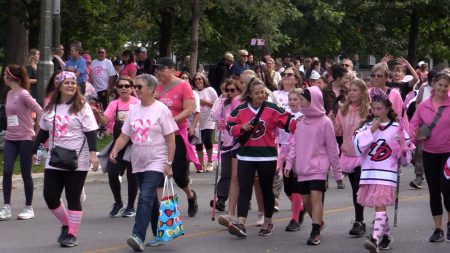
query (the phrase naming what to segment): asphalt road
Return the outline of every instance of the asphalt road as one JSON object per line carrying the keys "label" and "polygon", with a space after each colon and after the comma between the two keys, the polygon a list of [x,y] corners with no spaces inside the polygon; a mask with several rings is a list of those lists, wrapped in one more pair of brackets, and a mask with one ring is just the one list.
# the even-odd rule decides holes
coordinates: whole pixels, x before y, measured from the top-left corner
{"label": "asphalt road", "polygon": [[[193,181],[193,188],[198,191],[200,211],[194,219],[187,216],[187,204],[185,195],[178,189],[185,229],[185,235],[169,243],[155,247],[146,247],[145,252],[234,252],[318,252],[366,252],[363,247],[364,238],[348,238],[348,234],[353,216],[350,187],[346,178],[346,189],[337,191],[335,181],[330,178],[330,188],[326,194],[324,220],[326,224],[321,236],[321,246],[306,246],[311,227],[311,220],[307,217],[299,232],[285,232],[284,228],[290,220],[290,204],[284,194],[280,205],[281,210],[274,215],[274,230],[272,236],[266,237],[257,236],[259,229],[253,225],[257,217],[256,204],[254,200],[249,214],[247,230],[249,235],[247,239],[238,239],[228,234],[227,230],[211,220],[211,210],[208,205],[213,193],[213,173],[198,174],[192,173]],[[28,221],[10,220],[0,222],[0,253],[39,252],[87,252],[92,253],[115,252],[133,252],[125,243],[132,229],[134,218],[109,218],[108,213],[113,202],[112,195],[104,176],[92,174],[86,185],[87,201],[83,204],[84,214],[78,237],[78,247],[63,249],[55,242],[61,227],[47,208],[42,196],[41,176],[37,175],[34,203],[36,218]],[[394,240],[390,252],[409,252],[413,253],[450,252],[450,243],[429,244],[428,239],[434,227],[428,205],[428,189],[413,190],[408,185],[413,176],[413,169],[404,169],[401,181],[400,204],[398,218],[398,227],[392,229]],[[20,212],[24,201],[20,179],[14,183],[15,187],[12,194],[13,218]],[[368,224],[373,220],[374,211],[366,208],[365,217]],[[392,225],[393,219],[393,207],[389,207],[389,217]],[[124,201],[126,200],[125,191],[123,190]],[[367,226],[370,234],[371,225]]]}

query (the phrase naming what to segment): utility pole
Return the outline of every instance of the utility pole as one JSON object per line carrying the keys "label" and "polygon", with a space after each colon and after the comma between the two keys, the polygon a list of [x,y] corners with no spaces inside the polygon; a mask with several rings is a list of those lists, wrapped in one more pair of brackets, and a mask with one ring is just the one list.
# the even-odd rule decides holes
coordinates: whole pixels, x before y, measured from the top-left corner
{"label": "utility pole", "polygon": [[53,50],[61,44],[60,40],[61,28],[61,17],[60,13],[61,7],[61,0],[53,0],[53,44],[52,42]]}
{"label": "utility pole", "polygon": [[41,0],[40,21],[39,48],[41,55],[41,59],[38,64],[38,98],[37,102],[42,105],[44,100],[46,84],[47,84],[53,72],[52,51],[51,49],[52,45],[52,20],[53,0]]}

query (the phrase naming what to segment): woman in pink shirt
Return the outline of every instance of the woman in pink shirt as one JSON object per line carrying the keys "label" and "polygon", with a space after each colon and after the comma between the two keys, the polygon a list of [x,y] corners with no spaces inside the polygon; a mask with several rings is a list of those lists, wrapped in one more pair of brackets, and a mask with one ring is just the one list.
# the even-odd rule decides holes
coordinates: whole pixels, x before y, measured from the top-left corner
{"label": "woman in pink shirt", "polygon": [[5,206],[0,211],[0,220],[11,218],[11,207],[10,203],[12,183],[12,177],[14,166],[17,156],[20,156],[20,165],[22,177],[24,182],[25,198],[25,208],[16,218],[25,220],[34,218],[34,212],[32,207],[33,191],[33,180],[31,175],[32,159],[31,161],[32,153],[33,140],[35,136],[34,124],[32,116],[32,112],[37,113],[37,119],[40,120],[43,113],[42,109],[37,102],[33,99],[28,90],[30,85],[28,79],[28,75],[24,66],[10,65],[5,69],[4,81],[7,86],[11,88],[7,95],[7,99],[5,108],[7,119],[7,133],[5,137],[3,180],[3,193]]}
{"label": "woman in pink shirt", "polygon": [[175,133],[178,129],[177,125],[168,108],[162,102],[155,100],[154,95],[158,82],[154,76],[147,74],[143,74],[136,77],[135,88],[141,103],[130,108],[128,116],[123,125],[121,133],[110,153],[110,159],[115,163],[120,151],[126,146],[129,141],[132,141],[131,160],[134,175],[138,186],[140,190],[134,226],[132,231],[132,235],[127,240],[128,245],[137,252],[142,252],[144,248],[143,245],[146,235],[146,231],[150,222],[152,229],[153,235],[148,244],[155,247],[158,243],[156,240],[157,226],[159,214],[159,201],[157,195],[157,189],[160,183],[164,181],[164,174],[170,177],[172,174],[172,162],[174,161],[175,147]]}
{"label": "woman in pink shirt", "polygon": [[137,67],[135,62],[134,55],[131,50],[125,50],[122,55],[122,59],[125,64],[125,65],[121,71],[120,72],[120,76],[128,76],[133,80],[135,79],[137,71]]}
{"label": "woman in pink shirt", "polygon": [[[98,128],[92,109],[81,94],[80,89],[77,85],[75,73],[64,71],[58,76],[58,82],[57,90],[52,96],[49,103],[45,109],[45,113],[40,121],[40,131],[35,141],[33,159],[37,158],[36,151],[39,145],[49,139],[49,149],[52,150],[55,146],[75,151],[78,156],[78,166],[74,171],[63,167],[55,167],[50,165],[52,151],[48,152],[45,168],[44,177],[44,198],[48,207],[55,216],[62,223],[61,232],[58,238],[58,242],[61,247],[72,247],[77,245],[77,234],[82,218],[83,213],[80,198],[84,185],[85,180],[88,172],[92,167],[94,171],[98,169],[99,163],[96,153],[96,132]],[[61,199],[61,194],[64,189],[68,205],[67,210]]]}
{"label": "woman in pink shirt", "polygon": [[[450,74],[447,72],[440,72],[434,77],[432,94],[430,98],[422,102],[417,109],[410,123],[410,133],[417,143],[423,143],[423,162],[425,177],[429,190],[431,212],[435,223],[435,230],[428,240],[431,242],[440,242],[444,241],[444,233],[442,223],[443,208],[442,206],[441,195],[443,196],[445,209],[446,209],[448,218],[447,227],[447,240],[450,240],[450,175],[444,174],[443,169],[450,156],[450,133],[449,129],[450,123],[450,97],[449,93],[450,79]],[[432,129],[431,134],[427,137],[425,132],[420,130],[425,126],[430,126],[439,110],[442,110],[440,118]]]}
{"label": "woman in pink shirt", "polygon": [[[125,217],[133,217],[135,214],[134,204],[138,190],[134,176],[132,174],[132,166],[130,162],[123,159],[126,149],[125,148],[119,152],[116,163],[109,162],[107,163],[109,184],[115,201],[109,214],[111,218],[120,216]],[[93,111],[98,123],[105,126],[107,125],[111,125],[113,138],[114,143],[120,135],[122,127],[129,113],[130,106],[141,103],[139,99],[131,95],[134,87],[133,82],[129,77],[122,76],[117,80],[115,87],[116,91],[119,95],[119,98],[110,102],[104,113],[102,113],[94,106]],[[124,205],[121,196],[121,184],[119,177],[124,174],[125,170],[127,175],[128,193],[128,203],[126,208],[120,213]],[[126,147],[131,149],[131,143]]]}

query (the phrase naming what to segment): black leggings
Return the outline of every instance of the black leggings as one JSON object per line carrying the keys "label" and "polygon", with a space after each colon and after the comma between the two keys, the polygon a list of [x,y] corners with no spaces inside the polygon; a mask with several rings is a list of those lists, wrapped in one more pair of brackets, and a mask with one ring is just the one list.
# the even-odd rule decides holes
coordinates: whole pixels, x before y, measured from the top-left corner
{"label": "black leggings", "polygon": [[[173,171],[173,178],[178,187],[182,188],[182,189],[188,186],[189,182],[189,163],[186,157],[186,149],[185,144],[181,136],[176,134],[175,139],[176,145],[173,163],[172,165]],[[164,185],[160,185],[161,188]]]}
{"label": "black leggings", "polygon": [[201,130],[201,136],[202,144],[197,144],[196,146],[196,150],[198,151],[202,151],[203,149],[203,145],[204,145],[206,150],[209,150],[213,148],[212,139],[212,134],[213,130],[211,129],[203,129],[205,130]]}
{"label": "black leggings", "polygon": [[[233,151],[229,150],[221,155],[221,166],[220,170],[221,176],[220,174],[220,179],[217,184],[217,195],[218,199],[225,202],[228,198],[230,185],[232,170],[232,165]],[[223,149],[232,149],[227,147],[226,147]]]}
{"label": "black leggings", "polygon": [[237,208],[238,217],[247,217],[248,213],[249,204],[252,194],[253,185],[255,176],[255,172],[257,171],[262,192],[263,196],[264,212],[266,218],[271,218],[273,214],[274,201],[275,202],[273,190],[272,191],[274,177],[276,168],[276,161],[246,161],[238,160],[238,167],[237,174],[238,172],[239,195],[238,199]]}
{"label": "black leggings", "polygon": [[445,164],[450,155],[450,153],[443,153],[439,154],[429,153],[423,150],[423,163],[425,175],[429,191],[430,199],[430,206],[432,215],[434,216],[443,215],[443,210],[441,198],[441,193],[444,200],[444,204],[447,212],[450,212],[450,180],[446,179],[444,175],[443,170]]}
{"label": "black leggings", "polygon": [[126,169],[127,176],[128,190],[128,202],[127,207],[133,208],[137,196],[138,190],[138,186],[137,186],[135,177],[132,173],[132,167],[130,162],[124,161],[121,159],[117,159],[117,163],[113,163],[109,161],[107,166],[108,168],[108,174],[109,184],[114,197],[115,203],[122,203],[121,192],[121,183],[119,179],[119,176],[123,175]]}
{"label": "black leggings", "polygon": [[85,181],[88,171],[66,171],[51,169],[45,169],[44,176],[44,186],[43,195],[49,209],[54,209],[59,208],[62,191],[64,188],[68,206],[68,210],[77,211],[82,211],[82,208],[80,198],[82,190],[84,186]]}
{"label": "black leggings", "polygon": [[353,173],[349,173],[347,174],[349,179],[350,184],[352,188],[352,192],[354,208],[355,212],[355,221],[362,222],[364,221],[364,207],[360,205],[357,201],[357,193],[359,189],[359,185],[361,174],[361,166],[357,166],[359,167],[356,167]]}
{"label": "black leggings", "polygon": [[25,197],[27,206],[31,206],[32,204],[34,183],[31,174],[32,158],[31,160],[33,149],[33,141],[11,141],[5,139],[4,145],[4,159],[3,182],[3,188],[4,204],[10,204],[12,184],[12,178],[14,166],[16,160],[18,155],[20,155],[20,164],[22,177],[24,184]]}
{"label": "black leggings", "polygon": [[98,98],[100,102],[102,105],[102,110],[105,111],[108,105],[108,99],[107,90],[105,90],[97,92]]}

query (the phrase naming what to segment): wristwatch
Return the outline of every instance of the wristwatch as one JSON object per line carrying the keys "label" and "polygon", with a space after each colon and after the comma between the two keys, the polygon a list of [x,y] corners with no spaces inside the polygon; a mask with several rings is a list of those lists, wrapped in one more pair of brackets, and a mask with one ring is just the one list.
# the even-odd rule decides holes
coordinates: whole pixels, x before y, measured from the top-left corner
{"label": "wristwatch", "polygon": [[168,161],[167,160],[166,165],[171,166],[172,166],[173,161]]}

